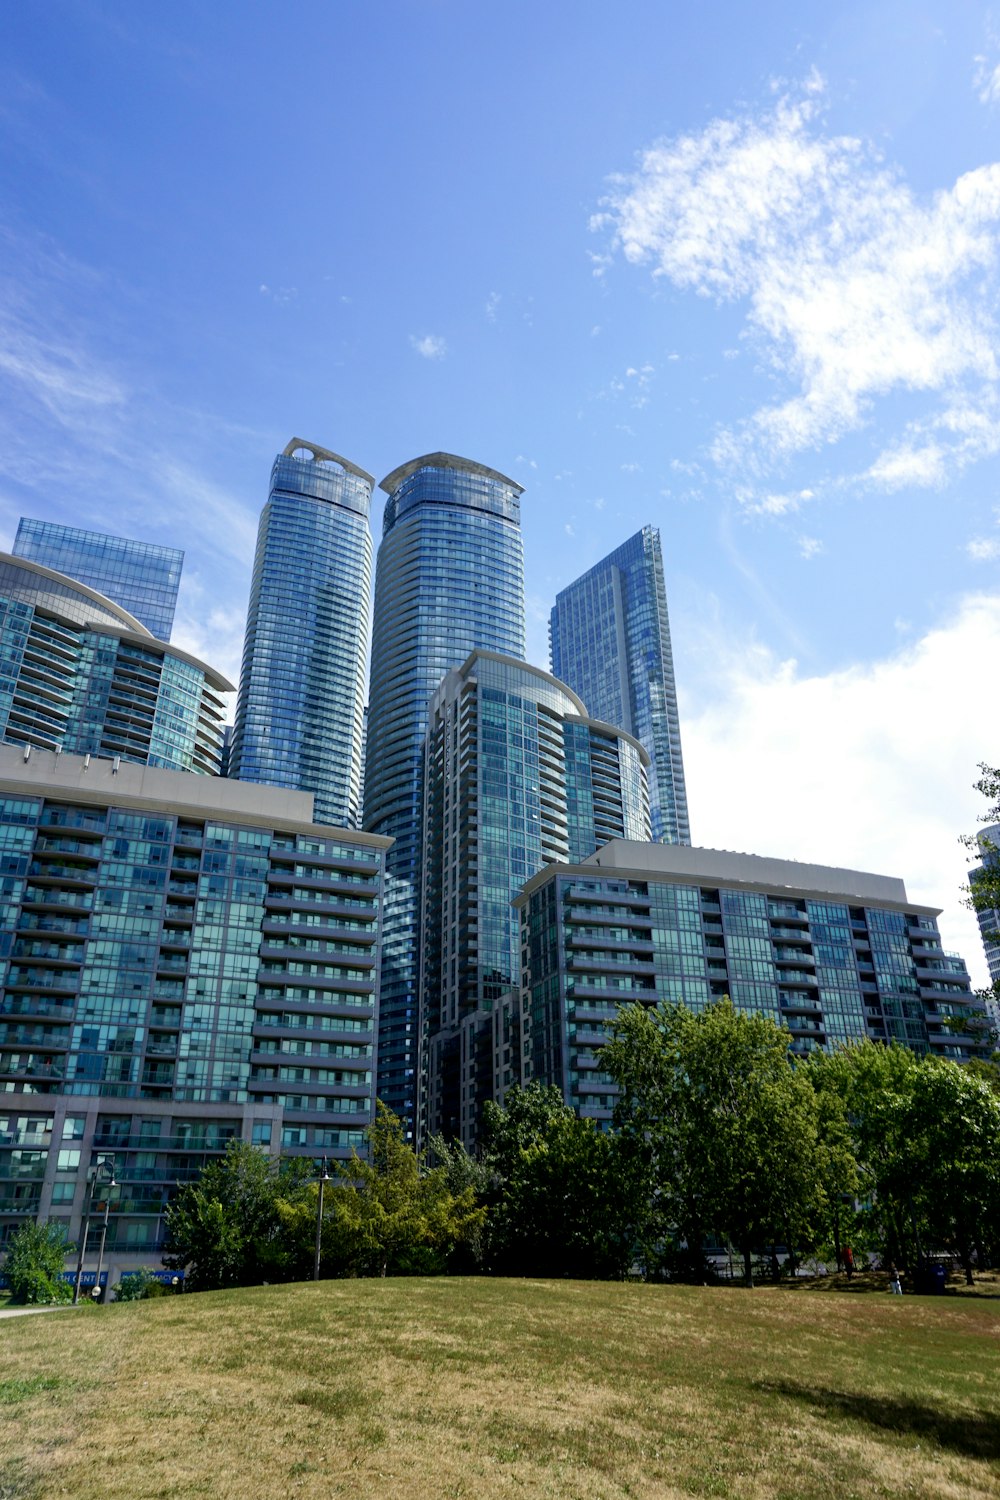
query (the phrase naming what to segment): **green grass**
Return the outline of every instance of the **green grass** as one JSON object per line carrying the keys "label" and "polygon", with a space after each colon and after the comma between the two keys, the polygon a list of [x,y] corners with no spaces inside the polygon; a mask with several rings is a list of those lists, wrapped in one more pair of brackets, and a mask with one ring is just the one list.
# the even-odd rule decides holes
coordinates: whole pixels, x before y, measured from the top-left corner
{"label": "green grass", "polygon": [[261,1496],[364,1497],[409,1500],[533,1496],[580,1500],[666,1500],[682,1496],[775,1500],[864,1500],[871,1497],[977,1500],[1000,1496],[1000,1300],[812,1294],[795,1289],[720,1289],[556,1282],[418,1279],[327,1283],[184,1297],[8,1321],[1,1326],[0,1500],[155,1500],[257,1500]]}

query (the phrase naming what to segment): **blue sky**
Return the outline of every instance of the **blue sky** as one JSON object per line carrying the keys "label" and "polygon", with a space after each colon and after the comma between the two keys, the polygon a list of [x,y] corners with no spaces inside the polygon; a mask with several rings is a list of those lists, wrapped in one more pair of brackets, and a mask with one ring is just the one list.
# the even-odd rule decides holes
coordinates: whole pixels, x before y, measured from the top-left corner
{"label": "blue sky", "polygon": [[98,0],[24,0],[7,11],[0,87],[0,545],[24,512],[183,545],[187,557],[177,638],[232,675],[238,666],[254,534],[273,456],[293,434],[332,447],[380,478],[406,459],[440,447],[478,458],[522,482],[531,657],[545,664],[547,612],[557,590],[648,521],[662,531],[695,842],[902,874],[913,898],[944,907],[944,935],[985,976],[976,931],[958,896],[965,861],[955,839],[977,821],[976,761],[1000,759],[998,697],[987,675],[1000,655],[1000,338],[1000,11],[965,3],[623,3],[415,0],[139,4]]}

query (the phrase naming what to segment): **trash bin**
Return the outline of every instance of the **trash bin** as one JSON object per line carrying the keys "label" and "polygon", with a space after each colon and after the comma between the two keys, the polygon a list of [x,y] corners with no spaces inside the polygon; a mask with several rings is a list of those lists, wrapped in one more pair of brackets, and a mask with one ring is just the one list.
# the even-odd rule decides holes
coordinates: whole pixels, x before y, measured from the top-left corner
{"label": "trash bin", "polygon": [[947,1272],[944,1264],[932,1263],[920,1267],[915,1278],[915,1284],[914,1289],[917,1293],[925,1295],[944,1295],[946,1288],[946,1280]]}

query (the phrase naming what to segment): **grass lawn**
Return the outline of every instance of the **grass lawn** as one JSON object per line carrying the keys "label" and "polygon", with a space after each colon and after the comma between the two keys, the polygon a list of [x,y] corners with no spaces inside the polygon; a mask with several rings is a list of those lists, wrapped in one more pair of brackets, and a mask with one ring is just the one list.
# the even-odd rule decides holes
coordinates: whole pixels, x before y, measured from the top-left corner
{"label": "grass lawn", "polygon": [[471,1279],[332,1282],[165,1298],[154,1302],[63,1311],[0,1323],[0,1500],[90,1500],[209,1496],[216,1500],[379,1496],[391,1500],[548,1496],[576,1500],[689,1496],[848,1500],[852,1497],[998,1497],[1000,1487],[1000,1300],[817,1294],[779,1288],[745,1290]]}

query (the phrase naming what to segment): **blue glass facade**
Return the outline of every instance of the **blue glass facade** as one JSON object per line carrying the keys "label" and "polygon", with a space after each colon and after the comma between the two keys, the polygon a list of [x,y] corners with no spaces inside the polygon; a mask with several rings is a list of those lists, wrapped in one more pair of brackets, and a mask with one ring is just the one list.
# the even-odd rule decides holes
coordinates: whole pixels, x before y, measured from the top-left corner
{"label": "blue glass facade", "polygon": [[657,842],[691,844],[666,596],[659,530],[648,525],[558,595],[550,617],[551,671],[581,695],[593,717],[624,728],[639,739],[650,755],[650,796],[653,839]]}
{"label": "blue glass facade", "polygon": [[130,766],[41,753],[25,764],[15,749],[0,747],[0,1241],[28,1214],[63,1219],[72,1239],[80,1230],[88,1168],[112,1152],[121,1189],[114,1202],[108,1241],[113,1258],[156,1255],[168,1193],[235,1136],[293,1155],[346,1157],[360,1149],[374,1108],[374,1054],[383,840],[310,823],[310,797]]}
{"label": "blue glass facade", "polygon": [[768,1016],[791,1031],[791,1050],[796,1053],[871,1038],[963,1060],[979,1053],[982,1012],[961,957],[943,952],[934,911],[909,904],[901,881],[775,860],[692,849],[670,851],[671,860],[656,857],[655,846],[612,844],[578,866],[554,866],[532,879],[518,897],[523,961],[522,1001],[529,1077],[560,1086],[568,1103],[599,1121],[611,1121],[615,1088],[600,1064],[600,1053],[620,1004],[679,1002],[696,1011],[727,994],[738,1009]]}
{"label": "blue glass facade", "polygon": [[148,765],[218,776],[221,765],[225,696],[233,686],[204,663],[154,638],[121,607],[87,588],[38,565],[0,553],[0,739],[12,743],[139,762]]}
{"label": "blue glass facade", "polygon": [[431,701],[425,767],[420,1032],[427,1080],[425,1114],[420,1133],[441,1131],[474,1146],[483,1102],[492,1098],[501,1103],[507,1086],[521,1082],[519,1037],[520,926],[511,902],[526,879],[550,863],[582,860],[611,838],[649,839],[648,755],[631,736],[587,719],[582,701],[545,671],[494,653],[475,652],[458,671],[449,672]]}
{"label": "blue glass facade", "polygon": [[357,826],[360,812],[363,720],[372,547],[368,522],[373,478],[330,451],[293,439],[273,465],[269,498],[261,515],[251,588],[238,703],[229,760],[230,777],[313,792],[316,821],[344,827]]}
{"label": "blue glass facade", "polygon": [[479,464],[438,452],[396,469],[380,486],[388,493],[376,573],[366,765],[364,828],[396,840],[388,855],[379,1035],[378,1094],[413,1129],[417,1091],[418,1045],[417,1006],[424,742],[431,696],[449,669],[459,666],[477,647],[523,658],[525,646],[523,553],[519,522],[520,485]]}
{"label": "blue glass facade", "polygon": [[173,624],[184,556],[182,550],[29,518],[21,518],[12,554],[52,569],[91,587],[123,607],[157,638],[168,642]]}

